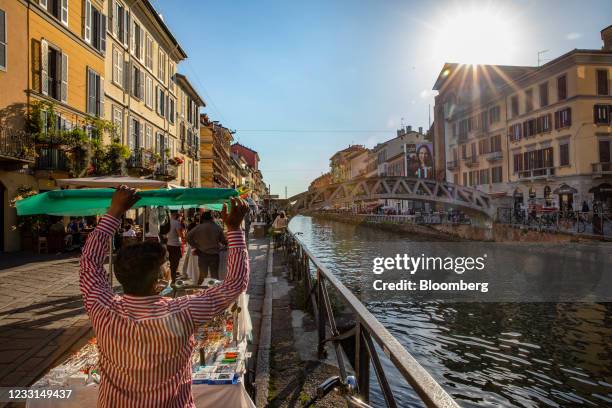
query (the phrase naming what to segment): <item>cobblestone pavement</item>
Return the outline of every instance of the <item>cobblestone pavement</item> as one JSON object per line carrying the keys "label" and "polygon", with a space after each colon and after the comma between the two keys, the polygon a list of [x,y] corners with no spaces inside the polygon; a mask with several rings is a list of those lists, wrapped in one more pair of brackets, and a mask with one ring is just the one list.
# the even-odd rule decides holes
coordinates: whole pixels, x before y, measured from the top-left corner
{"label": "cobblestone pavement", "polygon": [[[36,255],[25,253],[1,254],[0,259],[0,386],[25,386],[29,385],[68,355],[76,342],[93,335],[89,321],[84,309],[78,285],[78,255]],[[249,307],[253,322],[253,335],[258,336],[266,268],[267,239],[251,239],[249,243],[251,270],[251,276],[248,291],[251,297]],[[256,356],[257,337],[253,342],[253,356]]]}

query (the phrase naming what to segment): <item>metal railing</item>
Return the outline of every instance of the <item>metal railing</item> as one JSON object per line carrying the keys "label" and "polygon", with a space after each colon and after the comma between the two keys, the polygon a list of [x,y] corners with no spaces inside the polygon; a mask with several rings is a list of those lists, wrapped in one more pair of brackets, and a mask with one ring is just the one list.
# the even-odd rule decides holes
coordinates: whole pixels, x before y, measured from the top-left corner
{"label": "metal railing", "polygon": [[35,161],[34,141],[33,137],[25,132],[3,127],[0,130],[0,157],[13,159],[21,161],[31,162]]}
{"label": "metal railing", "polygon": [[65,150],[52,145],[44,145],[37,147],[38,155],[36,159],[35,166],[37,170],[50,170],[69,171],[69,161],[67,156]]}
{"label": "metal railing", "polygon": [[601,162],[599,163],[592,163],[592,173],[595,175],[603,175],[612,174],[612,162]]}
{"label": "metal railing", "polygon": [[474,167],[479,165],[479,163],[478,156],[469,156],[464,159],[464,160],[467,166],[470,167]]}
{"label": "metal railing", "polygon": [[492,162],[494,162],[503,159],[503,154],[501,151],[497,151],[495,152],[491,152],[486,155],[486,157],[487,161]]}
{"label": "metal railing", "polygon": [[146,169],[152,167],[151,161],[153,156],[151,151],[143,148],[135,149],[132,154],[126,161],[126,165],[128,168],[141,169]]}
{"label": "metal railing", "polygon": [[155,176],[162,179],[171,180],[177,178],[178,173],[177,166],[170,165],[165,159],[164,162],[158,164],[155,171]]}
{"label": "metal railing", "polygon": [[[324,357],[326,343],[332,343],[342,380],[346,381],[349,362],[345,360],[346,353],[341,342],[352,338],[355,344],[353,369],[356,375],[359,394],[364,401],[370,402],[370,370],[373,369],[387,406],[394,408],[398,406],[384,370],[375,343],[379,346],[407,383],[416,393],[427,407],[460,407],[453,399],[379,321],[366,309],[365,305],[326,268],[305,246],[294,234],[286,232],[284,242],[284,251],[290,274],[290,280],[301,281],[304,287],[305,304],[310,307],[318,325],[318,353],[320,358]],[[354,325],[342,333],[337,326],[328,288],[350,309],[354,317]],[[315,277],[311,272],[311,263],[316,269]]]}
{"label": "metal railing", "polygon": [[555,167],[546,167],[544,168],[533,169],[527,170],[519,171],[519,179],[524,179],[545,178],[550,177],[555,175]]}

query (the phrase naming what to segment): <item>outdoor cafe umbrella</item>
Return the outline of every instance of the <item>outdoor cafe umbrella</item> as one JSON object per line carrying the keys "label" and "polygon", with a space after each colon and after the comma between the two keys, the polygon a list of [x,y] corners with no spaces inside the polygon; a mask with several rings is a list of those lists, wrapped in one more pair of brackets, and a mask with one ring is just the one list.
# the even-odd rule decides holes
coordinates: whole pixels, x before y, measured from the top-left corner
{"label": "outdoor cafe umbrella", "polygon": [[[61,216],[83,216],[104,214],[109,207],[112,196],[115,190],[111,188],[96,188],[92,189],[54,190],[32,196],[16,202],[17,214],[21,216],[29,215],[42,214]],[[240,194],[237,190],[229,188],[186,188],[182,189],[165,189],[145,190],[138,193],[141,198],[132,208],[151,207],[174,207],[178,206],[189,207],[205,206],[210,209],[220,211],[224,202],[228,202],[230,198]]]}

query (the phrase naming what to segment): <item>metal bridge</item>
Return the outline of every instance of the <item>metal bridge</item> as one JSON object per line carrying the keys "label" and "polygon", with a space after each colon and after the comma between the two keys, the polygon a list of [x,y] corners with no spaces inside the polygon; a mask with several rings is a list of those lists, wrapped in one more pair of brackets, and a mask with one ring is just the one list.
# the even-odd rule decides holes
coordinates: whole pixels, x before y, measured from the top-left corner
{"label": "metal bridge", "polygon": [[351,206],[353,203],[383,199],[407,200],[446,204],[450,206],[473,210],[486,215],[492,218],[495,210],[487,193],[468,187],[432,180],[403,177],[392,177],[388,176],[356,179],[331,185],[301,193],[290,198],[289,202],[293,203],[292,209],[297,212],[308,210],[314,210],[337,206]]}

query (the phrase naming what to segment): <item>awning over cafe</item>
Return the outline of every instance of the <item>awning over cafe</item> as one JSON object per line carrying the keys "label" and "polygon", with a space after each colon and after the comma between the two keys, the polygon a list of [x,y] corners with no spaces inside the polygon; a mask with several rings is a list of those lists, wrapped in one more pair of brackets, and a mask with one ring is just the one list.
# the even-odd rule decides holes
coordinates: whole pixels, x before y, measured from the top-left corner
{"label": "awning over cafe", "polygon": [[[99,215],[104,214],[110,205],[111,199],[115,190],[110,188],[53,190],[26,198],[16,203],[17,213],[21,216],[28,215],[43,214],[63,216],[76,216]],[[141,198],[132,208],[149,207],[156,207],[160,206],[177,208],[177,206],[192,207],[204,206],[212,210],[221,210],[223,204],[229,201],[230,197],[238,196],[239,192],[235,189],[209,188],[186,188],[182,189],[167,189],[145,190],[138,193]]]}
{"label": "awning over cafe", "polygon": [[571,195],[575,194],[579,191],[578,190],[564,183],[558,187],[554,190],[553,189],[553,194],[560,195]]}
{"label": "awning over cafe", "polygon": [[603,183],[598,186],[593,187],[587,192],[592,193],[598,194],[605,193],[612,193],[612,184],[607,183]]}

